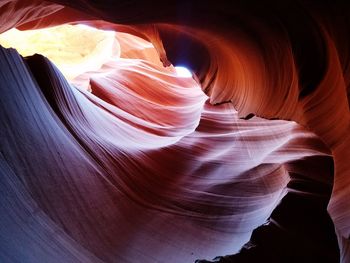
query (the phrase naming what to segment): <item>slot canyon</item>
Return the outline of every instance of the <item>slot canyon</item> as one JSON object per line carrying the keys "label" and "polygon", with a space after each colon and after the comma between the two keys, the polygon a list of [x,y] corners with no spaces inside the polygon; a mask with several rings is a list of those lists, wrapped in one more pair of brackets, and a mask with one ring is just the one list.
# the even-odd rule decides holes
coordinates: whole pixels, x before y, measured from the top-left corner
{"label": "slot canyon", "polygon": [[9,263],[90,263],[251,263],[260,262],[283,263],[350,263],[350,5],[347,1],[285,0],[160,1],[66,0],[0,0],[0,262]]}

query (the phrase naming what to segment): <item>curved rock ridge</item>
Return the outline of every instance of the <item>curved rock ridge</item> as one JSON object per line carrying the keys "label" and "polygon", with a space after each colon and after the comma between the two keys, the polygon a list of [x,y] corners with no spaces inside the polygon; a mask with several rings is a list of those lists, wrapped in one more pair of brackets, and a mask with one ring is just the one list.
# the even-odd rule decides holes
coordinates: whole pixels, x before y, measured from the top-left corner
{"label": "curved rock ridge", "polygon": [[[39,55],[23,58],[14,50],[0,48],[0,118],[1,126],[0,147],[1,194],[0,259],[5,262],[57,262],[137,262],[192,262],[199,258],[212,258],[218,255],[235,254],[224,258],[217,258],[216,262],[350,262],[349,241],[350,228],[349,129],[349,29],[348,5],[340,3],[321,4],[313,1],[285,2],[232,1],[193,3],[186,1],[154,2],[153,6],[125,1],[120,2],[79,0],[61,1],[5,1],[0,4],[1,33],[13,27],[23,30],[43,28],[65,24],[83,24],[106,30],[115,30],[114,55],[105,58],[100,67],[86,70],[69,82],[49,59]],[[173,65],[184,65],[192,70],[194,78],[182,78],[176,75]]]}

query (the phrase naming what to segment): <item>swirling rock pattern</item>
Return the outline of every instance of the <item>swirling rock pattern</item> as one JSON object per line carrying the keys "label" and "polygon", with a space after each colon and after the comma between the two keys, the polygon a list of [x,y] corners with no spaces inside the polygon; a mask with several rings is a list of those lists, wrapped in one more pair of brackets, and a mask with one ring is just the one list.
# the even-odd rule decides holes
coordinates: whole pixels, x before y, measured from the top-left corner
{"label": "swirling rock pattern", "polygon": [[[155,2],[151,5],[125,1],[31,1],[0,1],[0,31],[4,32],[13,27],[23,30],[49,27],[54,25],[83,23],[101,29],[116,30],[117,57],[106,58],[101,68],[86,72],[69,82],[49,59],[39,55],[23,58],[13,49],[0,48],[0,196],[0,262],[193,262],[199,258],[212,258],[218,255],[235,254],[216,260],[222,262],[350,262],[349,237],[350,233],[349,122],[348,88],[349,84],[349,7],[345,4],[322,4],[311,1],[294,3],[269,1],[265,3],[234,1],[192,3],[187,1]],[[194,71],[194,78],[179,78],[170,63],[187,65]]]}

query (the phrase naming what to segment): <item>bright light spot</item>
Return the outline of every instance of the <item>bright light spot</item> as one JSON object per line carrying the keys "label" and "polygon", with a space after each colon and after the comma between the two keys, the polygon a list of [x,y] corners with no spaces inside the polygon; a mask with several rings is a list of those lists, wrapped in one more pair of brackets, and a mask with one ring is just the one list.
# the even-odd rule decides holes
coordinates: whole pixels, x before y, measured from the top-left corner
{"label": "bright light spot", "polygon": [[190,70],[185,67],[181,66],[175,66],[176,74],[180,77],[188,78],[192,77],[192,74]]}
{"label": "bright light spot", "polygon": [[14,28],[5,32],[0,35],[0,43],[4,48],[14,47],[23,56],[30,56],[37,53],[47,57],[56,65],[67,79],[71,80],[85,72],[98,70],[106,62],[113,58],[118,58],[120,54],[120,50],[115,39],[115,32],[99,30],[95,28],[85,25],[62,25],[59,26],[35,30],[31,30],[21,31]]}

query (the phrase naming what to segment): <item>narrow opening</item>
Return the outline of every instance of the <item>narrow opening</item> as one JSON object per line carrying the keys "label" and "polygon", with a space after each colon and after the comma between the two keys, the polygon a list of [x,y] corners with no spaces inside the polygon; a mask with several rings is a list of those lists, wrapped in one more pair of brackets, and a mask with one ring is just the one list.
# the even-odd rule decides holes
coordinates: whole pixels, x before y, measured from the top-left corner
{"label": "narrow opening", "polygon": [[175,66],[174,69],[175,67],[176,74],[180,77],[187,78],[191,78],[192,76],[192,75],[191,71],[187,68],[183,66]]}

